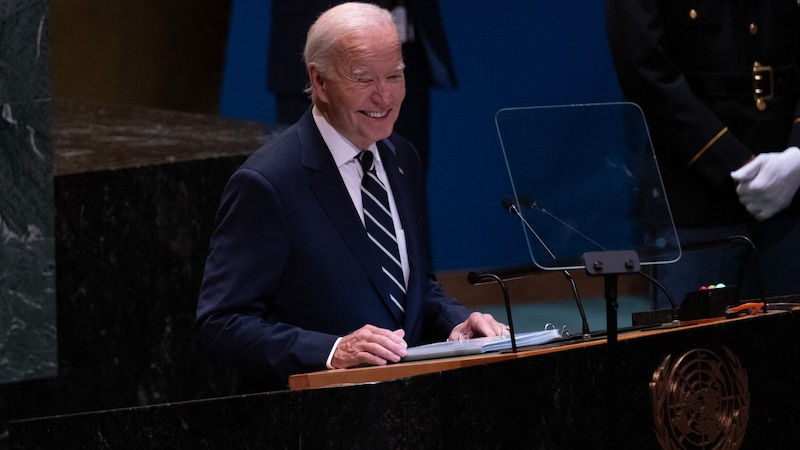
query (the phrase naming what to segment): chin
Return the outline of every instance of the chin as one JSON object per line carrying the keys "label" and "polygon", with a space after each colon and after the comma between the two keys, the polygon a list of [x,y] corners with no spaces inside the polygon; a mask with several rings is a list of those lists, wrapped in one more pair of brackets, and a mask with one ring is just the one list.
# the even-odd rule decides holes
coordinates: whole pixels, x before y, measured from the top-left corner
{"label": "chin", "polygon": [[391,126],[376,128],[373,129],[373,132],[369,133],[370,137],[370,140],[375,141],[387,138],[391,135],[393,131],[394,125],[392,124]]}

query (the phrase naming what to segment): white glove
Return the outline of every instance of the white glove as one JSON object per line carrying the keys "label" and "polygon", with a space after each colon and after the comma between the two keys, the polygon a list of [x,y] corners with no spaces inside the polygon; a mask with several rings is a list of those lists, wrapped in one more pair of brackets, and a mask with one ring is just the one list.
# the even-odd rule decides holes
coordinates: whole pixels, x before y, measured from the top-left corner
{"label": "white glove", "polygon": [[765,220],[787,207],[791,202],[795,193],[800,185],[800,147],[790,147],[782,152],[762,153],[736,171],[731,172],[731,177],[738,183],[736,189],[740,201],[755,218],[760,221]]}

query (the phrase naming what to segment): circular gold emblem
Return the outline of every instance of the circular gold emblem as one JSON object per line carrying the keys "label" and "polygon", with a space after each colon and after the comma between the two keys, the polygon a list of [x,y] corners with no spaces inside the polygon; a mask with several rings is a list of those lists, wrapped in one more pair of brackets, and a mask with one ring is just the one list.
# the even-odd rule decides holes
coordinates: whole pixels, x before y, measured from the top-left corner
{"label": "circular gold emblem", "polygon": [[653,413],[656,435],[663,449],[737,449],[741,446],[749,418],[749,395],[747,374],[736,356],[725,347],[723,358],[708,349],[694,349],[674,359],[669,354],[654,373],[650,388],[653,404]]}

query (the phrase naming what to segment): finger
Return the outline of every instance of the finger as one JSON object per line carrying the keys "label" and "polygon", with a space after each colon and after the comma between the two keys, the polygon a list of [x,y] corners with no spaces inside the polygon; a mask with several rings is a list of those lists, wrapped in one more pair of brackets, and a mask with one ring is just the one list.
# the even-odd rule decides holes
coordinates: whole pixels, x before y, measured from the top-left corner
{"label": "finger", "polygon": [[380,359],[384,364],[387,362],[398,362],[408,354],[405,346],[395,347],[391,348],[375,343],[374,342],[371,351],[372,355]]}
{"label": "finger", "polygon": [[392,331],[384,329],[377,329],[377,331],[368,337],[365,341],[366,348],[372,353],[383,358],[388,359],[395,362],[407,354],[407,349],[408,345],[403,338],[405,334],[404,330],[400,329]]}
{"label": "finger", "polygon": [[483,319],[487,327],[496,335],[503,335],[503,333],[509,330],[509,327],[505,324],[498,321],[490,314],[483,314]]}
{"label": "finger", "polygon": [[407,355],[407,346],[404,341],[399,344],[389,340],[382,336],[378,336],[376,340],[370,341],[363,341],[359,343],[357,351],[353,356],[362,364],[383,365],[389,362],[399,362],[403,357]]}
{"label": "finger", "polygon": [[486,336],[500,336],[507,328],[505,325],[495,320],[491,314],[477,314],[471,318],[475,320],[472,324],[473,328],[480,334]]}
{"label": "finger", "polygon": [[394,341],[398,343],[405,343],[404,339],[405,333],[406,332],[402,329],[399,329],[392,331],[388,336]]}
{"label": "finger", "polygon": [[736,181],[740,182],[744,180],[749,180],[755,177],[758,173],[764,160],[764,158],[759,155],[752,160],[740,168],[732,172],[731,173],[731,177]]}
{"label": "finger", "polygon": [[405,344],[401,345],[391,344],[396,347],[392,349],[387,348],[376,342],[367,341],[356,339],[353,335],[349,335],[347,340],[343,339],[338,347],[332,360],[332,365],[337,368],[345,368],[363,365],[384,365],[388,362],[399,362],[407,353]]}
{"label": "finger", "polygon": [[394,331],[374,326],[368,324],[357,330],[351,334],[362,340],[367,341],[372,341],[381,338],[388,339],[397,343],[405,342],[403,340],[405,333],[403,329],[394,330]]}
{"label": "finger", "polygon": [[740,197],[752,191],[749,180],[747,181],[743,181],[738,183],[736,187],[736,191],[737,193]]}
{"label": "finger", "polygon": [[372,353],[368,351],[362,351],[355,355],[353,359],[354,363],[350,367],[363,366],[367,365],[374,366],[380,366],[388,364],[389,362],[388,360]]}
{"label": "finger", "polygon": [[497,334],[498,335],[502,336],[506,336],[508,335],[510,331],[510,327],[509,326],[499,322],[497,322],[497,323],[493,328]]}
{"label": "finger", "polygon": [[469,337],[463,332],[466,328],[466,322],[462,322],[462,323],[453,328],[447,340],[454,341],[458,341],[462,340],[466,337]]}

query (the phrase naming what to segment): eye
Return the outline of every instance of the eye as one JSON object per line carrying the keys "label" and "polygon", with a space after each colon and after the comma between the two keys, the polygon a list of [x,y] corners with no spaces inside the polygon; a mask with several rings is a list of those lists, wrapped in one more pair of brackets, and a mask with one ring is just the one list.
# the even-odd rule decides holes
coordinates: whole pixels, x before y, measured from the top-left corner
{"label": "eye", "polygon": [[405,74],[401,71],[397,71],[397,72],[390,73],[386,78],[390,81],[399,81],[403,79],[404,75]]}

